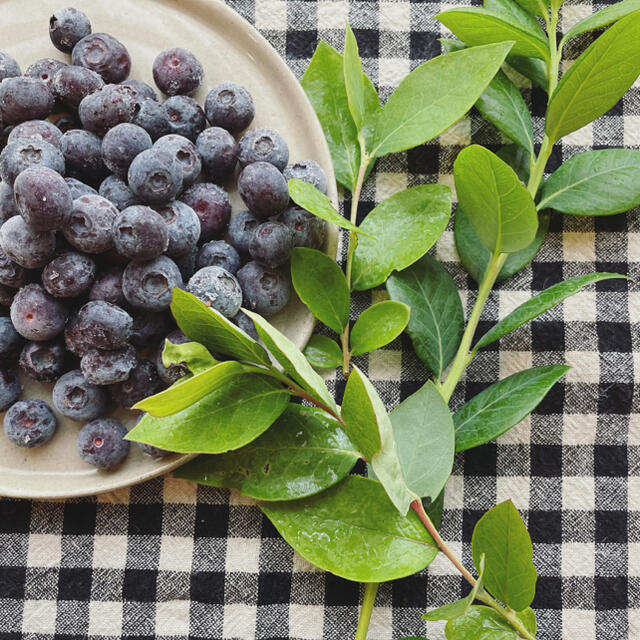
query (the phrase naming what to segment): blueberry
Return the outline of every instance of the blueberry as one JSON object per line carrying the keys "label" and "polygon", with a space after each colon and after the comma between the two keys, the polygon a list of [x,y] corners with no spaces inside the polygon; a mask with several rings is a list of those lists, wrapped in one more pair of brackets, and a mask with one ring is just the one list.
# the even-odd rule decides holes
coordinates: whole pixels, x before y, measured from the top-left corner
{"label": "blueberry", "polygon": [[112,172],[121,177],[126,177],[130,164],[138,154],[152,147],[152,140],[148,133],[140,126],[129,123],[121,123],[108,131],[102,141],[102,156],[104,163]]}
{"label": "blueberry", "polygon": [[131,66],[131,58],[125,46],[117,39],[107,33],[94,33],[83,38],[73,47],[72,56],[72,64],[88,68],[100,74],[106,83],[117,83],[127,79]]}
{"label": "blueberry", "polygon": [[10,370],[0,368],[0,412],[7,410],[11,406],[18,400],[22,392],[22,385],[16,374]]}
{"label": "blueberry", "polygon": [[244,167],[238,178],[238,191],[249,210],[261,219],[277,216],[285,210],[289,202],[288,185],[282,174],[274,165],[264,162],[257,162]]}
{"label": "blueberry", "polygon": [[82,124],[77,114],[70,114],[66,113],[56,117],[52,120],[53,124],[63,133],[71,129],[81,128]]}
{"label": "blueberry", "polygon": [[104,350],[92,349],[82,356],[80,367],[83,374],[89,383],[97,385],[105,385],[114,384],[126,380],[137,363],[136,349],[130,345],[125,346],[114,350]]}
{"label": "blueberry", "polygon": [[162,92],[170,96],[181,94],[189,94],[196,90],[202,83],[204,72],[202,65],[193,53],[186,49],[179,47],[163,50],[155,59],[153,65],[153,79]]}
{"label": "blueberry", "polygon": [[293,234],[290,228],[281,222],[273,221],[268,221],[259,225],[254,231],[250,242],[249,251],[252,258],[257,261],[269,267],[274,268],[283,264],[289,260],[293,244]]}
{"label": "blueberry", "polygon": [[172,297],[173,288],[182,286],[183,282],[179,269],[171,259],[165,256],[161,256],[149,262],[131,262],[124,270],[122,283],[124,295],[128,303],[135,307],[153,311],[161,311],[169,307]]}
{"label": "blueberry", "polygon": [[13,190],[11,186],[4,182],[0,182],[0,226],[10,218],[19,214],[15,201]]}
{"label": "blueberry", "polygon": [[170,257],[175,257],[182,256],[189,253],[197,244],[201,232],[200,221],[193,209],[186,204],[180,201],[174,201],[165,205],[159,205],[155,207],[156,211],[163,219],[168,230],[168,246],[165,253]]}
{"label": "blueberry", "polygon": [[133,325],[131,339],[131,343],[140,348],[146,348],[157,345],[164,335],[166,335],[169,328],[168,316],[164,313],[156,313],[140,310],[134,310],[133,315]]}
{"label": "blueberry", "polygon": [[141,443],[136,443],[145,454],[150,456],[154,458],[163,458],[168,456],[172,454],[172,452],[150,445],[146,443]]}
{"label": "blueberry", "polygon": [[100,469],[108,469],[116,466],[123,462],[130,450],[130,444],[125,438],[127,430],[121,422],[110,418],[103,418],[94,420],[83,426],[78,434],[76,444],[78,453],[84,462]]}
{"label": "blueberry", "polygon": [[18,210],[24,219],[33,230],[40,231],[57,230],[63,227],[72,209],[73,202],[70,189],[62,176],[53,170],[41,165],[37,165],[24,170],[17,178],[14,184],[14,196]]}
{"label": "blueberry", "polygon": [[136,100],[141,101],[149,99],[157,101],[158,97],[154,89],[148,83],[134,79],[129,79],[119,83],[123,86],[128,88],[132,93]]}
{"label": "blueberry", "polygon": [[78,113],[84,128],[101,137],[110,129],[120,123],[132,121],[137,110],[137,103],[130,90],[126,87],[121,85],[107,84],[103,88],[88,95],[80,102]]}
{"label": "blueberry", "polygon": [[257,341],[259,338],[254,322],[242,311],[239,311],[233,319],[234,323],[242,330],[248,335],[252,338]]}
{"label": "blueberry", "polygon": [[242,166],[246,166],[252,163],[261,162],[266,162],[272,164],[281,171],[286,167],[289,157],[289,152],[287,144],[280,134],[276,130],[265,128],[258,128],[247,131],[242,137],[239,142],[239,161]]}
{"label": "blueberry", "polygon": [[10,312],[11,319],[16,330],[27,340],[41,341],[50,340],[63,332],[67,317],[67,311],[60,301],[48,294],[40,284],[30,284],[20,289],[13,299]]}
{"label": "blueberry", "polygon": [[83,333],[84,341],[95,348],[109,350],[120,348],[127,343],[131,334],[133,321],[131,316],[121,308],[108,302],[98,300],[89,302],[82,306],[74,318],[74,331]]}
{"label": "blueberry", "polygon": [[165,106],[152,99],[148,98],[136,103],[132,122],[145,129],[149,134],[153,141],[171,132],[171,126],[168,113]]}
{"label": "blueberry", "polygon": [[221,267],[234,276],[240,267],[241,261],[240,257],[236,249],[226,242],[222,240],[214,240],[203,244],[199,251],[196,264],[199,269],[210,266],[216,266]]}
{"label": "blueberry", "polygon": [[0,247],[0,284],[8,287],[19,288],[23,286],[29,282],[29,272],[9,258],[9,257],[4,250]]}
{"label": "blueberry", "polygon": [[69,352],[80,357],[89,351],[95,345],[92,345],[89,338],[84,331],[77,313],[68,321],[64,330],[64,339],[65,345]]}
{"label": "blueberry", "polygon": [[7,78],[21,76],[22,74],[19,64],[13,57],[6,53],[0,51],[0,82]]}
{"label": "blueberry", "polygon": [[40,399],[31,398],[16,403],[5,414],[3,426],[5,434],[12,443],[20,447],[33,448],[43,445],[51,439],[57,427],[56,417],[49,405]]}
{"label": "blueberry", "polygon": [[191,341],[181,330],[175,330],[168,335],[158,346],[156,354],[156,367],[161,380],[165,385],[171,385],[181,378],[190,373],[188,368],[184,364],[176,363],[168,367],[165,366],[162,360],[162,356],[165,346],[165,340],[177,345],[188,343]]}
{"label": "blueberry", "polygon": [[135,204],[138,204],[138,200],[124,180],[114,175],[110,175],[104,179],[99,188],[99,194],[111,202],[121,211],[126,208]]}
{"label": "blueberry", "polygon": [[53,85],[53,79],[56,73],[61,69],[68,66],[66,63],[52,58],[44,58],[39,60],[38,60],[27,67],[24,75],[28,77],[39,79],[48,87],[51,92],[55,95],[55,91]]}
{"label": "blueberry", "polygon": [[0,317],[0,360],[4,366],[14,362],[21,350],[24,343],[23,337],[18,333],[9,317]]}
{"label": "blueberry", "polygon": [[95,262],[90,258],[82,254],[74,252],[67,252],[53,259],[44,269],[42,275],[42,283],[48,293],[55,297],[62,298],[70,298],[79,296],[89,289],[95,280],[96,268]]}
{"label": "blueberry", "polygon": [[210,91],[206,99],[205,106],[206,117],[213,127],[221,127],[233,133],[237,133],[245,129],[252,122],[255,112],[252,97],[245,88],[232,82],[223,82]]}
{"label": "blueberry", "polygon": [[183,193],[180,199],[194,210],[200,221],[201,229],[200,239],[205,241],[221,236],[224,232],[231,216],[231,204],[227,193],[223,188],[212,183],[196,183]]}
{"label": "blueberry", "polygon": [[142,205],[133,205],[119,213],[114,222],[112,228],[115,247],[120,254],[132,260],[144,261],[153,259],[161,254],[167,249],[169,241],[169,234],[167,226],[161,216],[149,207]]}
{"label": "blueberry", "polygon": [[9,135],[8,142],[13,142],[17,140],[38,140],[48,142],[59,149],[62,133],[58,127],[46,120],[28,120],[14,127]]}
{"label": "blueberry", "polygon": [[53,94],[44,82],[38,79],[23,76],[7,78],[0,83],[0,115],[4,124],[17,124],[29,120],[46,118],[53,110],[55,101]]}
{"label": "blueberry", "polygon": [[121,307],[125,302],[122,290],[122,277],[123,269],[118,266],[111,266],[97,276],[89,294],[89,300],[101,300]]}
{"label": "blueberry", "polygon": [[108,395],[105,390],[96,385],[90,384],[84,377],[79,369],[75,369],[66,373],[60,377],[54,386],[52,394],[52,400],[55,408],[64,416],[75,421],[93,420],[105,412],[109,403]]}
{"label": "blueberry", "polygon": [[72,109],[77,110],[80,104],[84,98],[102,89],[105,85],[101,76],[94,71],[81,66],[71,65],[66,65],[57,71],[53,77],[52,86],[52,90],[55,96],[63,103]]}
{"label": "blueberry", "polygon": [[46,342],[32,342],[27,343],[22,350],[19,361],[20,368],[25,374],[36,381],[49,383],[54,382],[67,370],[69,362],[69,355],[64,345],[61,341]]}
{"label": "blueberry", "polygon": [[73,247],[86,253],[103,253],[113,246],[112,228],[113,222],[118,214],[118,210],[112,203],[98,195],[85,195],[73,201],[73,208],[63,232],[65,237]]}
{"label": "blueberry", "polygon": [[14,184],[15,180],[19,174],[30,166],[39,165],[45,166],[61,174],[65,173],[65,160],[60,150],[51,144],[43,140],[28,140],[19,139],[8,144],[0,154],[0,178],[10,186]]}
{"label": "blueberry", "polygon": [[210,266],[198,270],[189,281],[187,289],[208,306],[215,309],[228,318],[234,317],[242,304],[242,291],[236,278],[223,268],[216,266]]}
{"label": "blueberry", "polygon": [[295,205],[290,207],[280,216],[279,221],[286,225],[292,231],[293,237],[293,246],[300,247],[306,247],[320,250],[324,245],[326,237],[326,225],[324,221],[301,207]]}
{"label": "blueberry", "polygon": [[177,266],[182,276],[184,282],[188,281],[191,276],[196,272],[196,260],[198,252],[197,244],[188,252],[183,255],[174,257],[173,259]]}
{"label": "blueberry", "polygon": [[70,53],[76,44],[91,33],[91,25],[87,16],[80,10],[70,7],[66,7],[55,12],[51,17],[49,23],[49,32],[52,43],[59,50],[66,53]]}
{"label": "blueberry", "polygon": [[316,162],[312,160],[304,160],[288,164],[283,171],[283,175],[287,181],[291,179],[298,179],[311,184],[326,195],[327,189],[327,178],[325,173],[321,166]]}
{"label": "blueberry", "polygon": [[290,296],[290,282],[286,275],[279,269],[271,269],[252,260],[236,273],[238,280],[242,288],[244,300],[244,306],[250,310],[254,311],[265,317],[269,317],[282,310],[286,305]]}
{"label": "blueberry", "polygon": [[144,399],[155,394],[160,390],[161,386],[160,380],[155,365],[149,360],[142,358],[132,370],[127,380],[109,386],[109,391],[113,400],[119,405],[125,408],[130,408]]}
{"label": "blueberry", "polygon": [[129,186],[135,195],[143,202],[153,204],[163,204],[173,200],[182,188],[182,178],[183,172],[180,164],[172,154],[153,148],[141,153],[134,159],[129,168],[128,175]]}
{"label": "blueberry", "polygon": [[162,137],[154,144],[154,148],[167,152],[174,156],[179,163],[183,171],[183,179],[182,188],[186,188],[195,182],[199,178],[202,166],[199,152],[193,142],[180,135],[171,134]]}
{"label": "blueberry", "polygon": [[198,137],[196,143],[197,148],[202,160],[203,169],[208,178],[215,180],[221,180],[230,176],[235,169],[238,159],[239,148],[233,136],[227,131],[220,127],[211,127],[204,130]]}
{"label": "blueberry", "polygon": [[34,231],[21,216],[14,216],[4,223],[0,229],[0,247],[12,261],[27,269],[32,269],[42,267],[53,257],[56,249],[56,242],[55,233],[51,231]]}
{"label": "blueberry", "polygon": [[242,253],[249,253],[249,245],[254,231],[259,225],[261,221],[252,213],[245,210],[235,214],[231,219],[228,230],[229,243],[238,251]]}
{"label": "blueberry", "polygon": [[99,137],[88,131],[80,129],[73,129],[64,133],[61,139],[60,147],[65,159],[67,174],[92,184],[99,184],[107,172],[106,168],[103,162],[101,148],[102,143]]}
{"label": "blueberry", "polygon": [[184,136],[194,142],[199,134],[206,128],[206,118],[204,112],[198,103],[192,97],[181,95],[169,97],[163,104],[168,116],[171,129],[171,133]]}
{"label": "blueberry", "polygon": [[67,177],[65,181],[69,187],[71,192],[72,199],[75,200],[79,198],[84,195],[98,195],[98,192],[94,188],[75,178]]}

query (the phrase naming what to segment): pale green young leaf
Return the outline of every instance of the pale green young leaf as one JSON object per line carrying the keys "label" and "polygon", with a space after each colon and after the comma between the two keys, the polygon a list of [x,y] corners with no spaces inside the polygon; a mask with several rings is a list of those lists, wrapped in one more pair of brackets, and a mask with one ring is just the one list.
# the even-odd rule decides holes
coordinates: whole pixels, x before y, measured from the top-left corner
{"label": "pale green young leaf", "polygon": [[575,24],[563,37],[561,44],[563,46],[572,39],[582,34],[608,26],[613,23],[636,11],[640,10],[640,0],[622,0],[606,7],[582,20]]}
{"label": "pale green young leaf", "polygon": [[443,50],[445,54],[452,53],[456,51],[460,51],[467,48],[466,44],[460,40],[451,38],[439,38],[439,42],[441,43]]}
{"label": "pale green young leaf", "polygon": [[385,300],[366,309],[358,318],[352,329],[350,337],[351,353],[356,356],[373,351],[391,342],[403,332],[409,320],[410,309],[406,304],[390,300]]}
{"label": "pale green young leaf", "polygon": [[485,9],[508,20],[514,24],[519,24],[529,32],[536,35],[542,39],[547,38],[544,31],[534,16],[539,15],[542,17],[542,11],[537,0],[484,0],[483,5]]}
{"label": "pale green young leaf", "polygon": [[438,550],[433,540],[424,528],[415,513],[411,512],[404,516],[398,513],[379,482],[357,476],[347,476],[342,482],[313,497],[284,502],[260,502],[260,507],[288,544],[307,560],[322,569],[349,580],[364,582],[388,581],[411,575],[423,569],[436,557]]}
{"label": "pale green young leaf", "polygon": [[533,609],[529,607],[521,611],[516,613],[517,616],[528,631],[535,636],[537,629],[537,624],[536,615]]}
{"label": "pale green young leaf", "polygon": [[259,500],[272,501],[297,499],[313,495],[337,483],[348,474],[358,460],[359,456],[338,422],[319,409],[290,403],[285,411],[266,432],[252,442],[238,450],[218,455],[200,456],[174,472],[174,476],[210,486],[236,489],[243,494]]}
{"label": "pale green young leaf", "polygon": [[625,212],[640,204],[640,151],[629,149],[606,149],[586,152],[573,157],[561,165],[550,177],[544,185],[541,194],[538,209],[551,208],[563,213],[586,216],[609,215]]}
{"label": "pale green young leaf", "polygon": [[511,501],[508,500],[499,504],[483,515],[474,528],[472,539],[472,554],[474,563],[478,568],[483,555],[485,568],[484,575],[484,584],[488,591],[499,600],[517,612],[528,608],[534,598],[537,573],[532,560],[533,550],[530,536],[517,510]]}
{"label": "pale green young leaf", "polygon": [[583,127],[610,110],[634,83],[640,72],[640,11],[625,17],[611,27],[586,49],[563,76],[551,98],[546,117],[546,133],[551,142],[555,142],[564,136]]}
{"label": "pale green young leaf", "polygon": [[354,121],[358,132],[362,129],[365,121],[366,113],[365,105],[363,72],[356,39],[352,30],[348,24],[345,25],[345,41],[343,61],[343,67],[344,79],[350,112]]}
{"label": "pale green young leaf", "polygon": [[473,448],[491,441],[519,423],[537,407],[549,391],[566,373],[570,367],[563,365],[550,365],[537,367],[518,372],[495,383],[475,396],[454,414],[455,435],[457,452]]}
{"label": "pale green young leaf", "polygon": [[448,621],[445,627],[445,635],[448,640],[516,640],[518,636],[514,629],[508,624],[500,614],[488,607],[473,605],[464,616]]}
{"label": "pale green young leaf", "polygon": [[341,347],[333,340],[326,336],[314,334],[309,341],[303,352],[308,361],[313,367],[331,369],[340,367],[343,363],[343,353]]}
{"label": "pale green young leaf", "polygon": [[530,14],[533,16],[538,16],[544,18],[549,14],[549,0],[516,0],[517,3]]}
{"label": "pale green young leaf", "polygon": [[180,344],[165,340],[165,345],[162,354],[162,362],[165,367],[169,367],[176,364],[183,365],[194,375],[197,375],[219,363],[204,346],[196,342],[191,342]]}
{"label": "pale green young leaf", "polygon": [[412,264],[428,251],[445,230],[451,213],[451,193],[449,188],[443,185],[429,184],[409,188],[393,195],[374,208],[360,225],[360,229],[370,235],[361,234],[354,255],[352,277],[352,287],[357,290],[366,290],[382,284],[394,270],[402,270]]}

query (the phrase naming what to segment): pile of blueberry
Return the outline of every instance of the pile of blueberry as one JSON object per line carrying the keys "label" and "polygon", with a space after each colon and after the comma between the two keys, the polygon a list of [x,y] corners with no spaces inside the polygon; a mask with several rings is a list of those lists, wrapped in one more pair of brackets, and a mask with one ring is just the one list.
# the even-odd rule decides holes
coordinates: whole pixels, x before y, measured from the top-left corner
{"label": "pile of blueberry", "polygon": [[[203,83],[203,67],[192,53],[180,47],[159,53],[153,65],[154,82],[167,98],[161,103],[151,85],[128,78],[131,62],[126,46],[106,33],[93,33],[86,14],[67,7],[51,16],[49,33],[55,48],[71,55],[71,64],[49,58],[31,64],[23,75],[14,58],[0,51],[0,412],[5,411],[4,430],[9,440],[20,447],[36,447],[48,441],[56,430],[56,415],[48,404],[38,399],[19,400],[23,389],[13,365],[35,381],[54,384],[52,394],[54,409],[69,419],[85,423],[76,440],[81,458],[98,467],[109,468],[127,457],[126,428],[116,420],[103,417],[113,403],[128,408],[186,374],[180,365],[165,368],[160,357],[165,338],[177,343],[186,341],[168,312],[174,286],[184,288],[255,336],[255,327],[240,310],[241,305],[269,317],[288,303],[290,287],[286,266],[293,246],[322,247],[325,239],[325,223],[290,203],[286,179],[298,177],[326,192],[326,176],[313,160],[290,164],[287,143],[275,130],[249,127],[255,115],[252,97],[242,86],[224,81],[209,92],[203,109],[190,95]],[[234,180],[247,209],[234,214],[224,185]],[[151,350],[153,360],[139,357],[139,350]],[[146,452],[159,457],[165,452],[147,447]]]}

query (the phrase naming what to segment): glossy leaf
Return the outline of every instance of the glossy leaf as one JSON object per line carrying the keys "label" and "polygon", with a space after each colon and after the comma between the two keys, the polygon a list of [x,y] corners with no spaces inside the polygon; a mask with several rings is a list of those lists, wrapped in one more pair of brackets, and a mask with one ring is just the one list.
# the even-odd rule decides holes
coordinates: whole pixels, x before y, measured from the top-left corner
{"label": "glossy leaf", "polygon": [[534,84],[546,91],[547,91],[549,86],[547,65],[544,61],[537,58],[520,56],[508,56],[507,63],[511,67]]}
{"label": "glossy leaf", "polygon": [[390,499],[401,514],[406,515],[411,501],[417,497],[411,493],[404,480],[391,422],[384,405],[370,381],[354,366],[347,381],[340,413],[345,423],[344,428],[350,439],[370,464],[375,475],[382,484]]}
{"label": "glossy leaf", "polygon": [[520,180],[525,184],[528,183],[531,166],[531,156],[527,151],[517,144],[509,144],[500,148],[495,154],[513,169]]}
{"label": "glossy leaf", "polygon": [[316,334],[311,337],[303,352],[308,361],[313,367],[330,369],[342,366],[343,362],[343,354],[341,348],[335,341],[328,337]]}
{"label": "glossy leaf", "polygon": [[415,147],[436,137],[460,119],[475,103],[500,67],[512,45],[503,42],[437,57],[422,64],[403,79],[382,109],[377,121],[375,135],[375,144],[371,154],[377,157]]}
{"label": "glossy leaf", "polygon": [[447,640],[514,640],[518,637],[516,632],[504,619],[501,615],[488,607],[473,605],[465,616],[448,621],[445,627],[445,633]]}
{"label": "glossy leaf", "polygon": [[195,342],[190,342],[182,344],[177,344],[165,339],[165,344],[162,354],[162,360],[165,367],[169,367],[176,364],[182,364],[187,367],[192,374],[197,375],[219,363],[202,344]]}
{"label": "glossy leaf", "polygon": [[538,218],[533,200],[512,169],[500,158],[480,145],[473,145],[460,152],[454,164],[454,175],[457,194],[460,205],[464,210],[481,241],[493,253],[511,253],[524,249],[533,242],[538,228]]}
{"label": "glossy leaf", "polygon": [[600,10],[575,24],[564,36],[561,44],[563,45],[572,39],[582,34],[608,26],[635,11],[640,10],[640,0],[622,0]]}
{"label": "glossy leaf", "polygon": [[366,111],[364,93],[364,86],[363,73],[356,38],[350,26],[346,23],[345,36],[345,43],[343,61],[343,67],[344,79],[349,108],[355,124],[358,131],[362,129],[365,121]]}
{"label": "glossy leaf", "polygon": [[625,278],[626,276],[619,274],[603,272],[578,276],[551,286],[519,306],[501,320],[482,336],[475,346],[474,351],[483,348],[496,341],[521,326],[544,313],[569,297],[574,295],[587,285],[604,280],[616,278]]}
{"label": "glossy leaf", "polygon": [[142,442],[164,449],[184,453],[221,453],[242,447],[263,433],[282,413],[289,403],[290,395],[279,383],[265,376],[249,374],[232,377],[223,385],[183,410],[170,416],[157,418],[148,414],[127,434],[126,439]]}
{"label": "glossy leaf", "polygon": [[173,475],[210,486],[237,489],[241,493],[256,499],[268,501],[297,499],[315,494],[335,484],[347,475],[357,461],[359,456],[338,422],[319,409],[291,404],[268,430],[255,440],[237,451],[214,456],[201,456],[181,467]]}
{"label": "glossy leaf", "polygon": [[309,309],[315,317],[339,334],[349,322],[350,300],[350,291],[344,274],[334,260],[324,253],[313,249],[299,247],[294,249],[291,255],[291,273],[293,286],[301,300]]}
{"label": "glossy leaf", "polygon": [[564,213],[587,216],[608,215],[625,212],[640,204],[640,151],[628,149],[608,149],[586,152],[573,157],[561,165],[550,177],[544,185],[538,209],[551,208]]}
{"label": "glossy leaf", "polygon": [[517,510],[511,501],[508,500],[499,504],[483,515],[474,528],[472,539],[472,554],[475,566],[479,568],[482,556],[484,556],[484,583],[488,591],[499,600],[517,612],[528,608],[534,598],[537,573],[532,560],[533,550],[529,534]]}
{"label": "glossy leaf", "polygon": [[410,309],[406,304],[390,300],[386,300],[367,308],[358,318],[352,329],[350,339],[352,356],[356,356],[373,351],[391,342],[403,332],[409,320]]}
{"label": "glossy leaf", "polygon": [[428,251],[445,230],[451,213],[451,193],[449,188],[443,185],[431,184],[413,187],[397,193],[385,200],[372,210],[359,227],[372,237],[360,237],[354,256],[352,278],[352,287],[357,290],[366,290],[382,284],[394,270],[401,270],[412,264]]}
{"label": "glossy leaf", "polygon": [[378,481],[356,476],[349,476],[340,483],[313,497],[300,500],[274,503],[260,503],[261,508],[288,544],[312,564],[346,579],[363,582],[377,582],[393,580],[413,574],[423,569],[434,559],[439,550],[413,511],[404,516],[399,514]]}
{"label": "glossy leaf", "polygon": [[271,365],[269,357],[263,347],[253,340],[226,318],[216,311],[207,306],[193,295],[179,288],[174,288],[171,306],[171,310],[180,329],[191,339],[202,344],[217,354],[223,354],[239,360],[266,365]]}
{"label": "glossy leaf", "polygon": [[[543,39],[546,37],[544,31],[534,16],[538,15],[543,18],[543,12],[538,4],[538,0],[484,0],[483,5],[485,9],[508,20],[514,24],[519,24],[529,32],[538,36]],[[546,4],[543,0],[543,7]]]}
{"label": "glossy leaf", "polygon": [[546,134],[552,142],[586,125],[610,110],[634,83],[640,72],[640,11],[617,22],[586,49],[563,76],[551,98],[546,117]]}
{"label": "glossy leaf", "polygon": [[550,365],[537,367],[518,372],[495,383],[475,396],[454,414],[456,451],[462,451],[488,443],[520,422],[537,407],[551,388],[571,367],[563,365]]}

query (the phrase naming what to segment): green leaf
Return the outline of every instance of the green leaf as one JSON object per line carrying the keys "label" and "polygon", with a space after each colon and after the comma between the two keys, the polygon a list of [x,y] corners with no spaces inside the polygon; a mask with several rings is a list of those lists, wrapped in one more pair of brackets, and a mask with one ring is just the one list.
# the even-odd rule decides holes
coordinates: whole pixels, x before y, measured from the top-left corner
{"label": "green leaf", "polygon": [[335,400],[328,390],[323,380],[308,362],[301,351],[286,337],[261,316],[248,310],[243,309],[244,313],[253,320],[259,336],[267,348],[286,373],[316,400],[322,403],[332,410],[337,411]]}
{"label": "green leaf", "polygon": [[640,12],[636,12],[617,22],[586,49],[564,75],[551,97],[546,118],[546,133],[551,142],[555,142],[564,136],[588,124],[611,109],[633,84],[640,72]]}
{"label": "green leaf", "polygon": [[512,17],[482,8],[476,7],[465,7],[448,10],[439,14],[435,17],[470,47],[510,41],[514,43],[509,53],[515,55],[533,57],[548,61],[550,57],[548,42],[537,30],[527,27]]}
{"label": "green leaf", "polygon": [[538,228],[538,218],[533,200],[512,169],[500,158],[480,145],[473,145],[460,152],[454,164],[454,172],[455,184],[459,202],[484,245],[493,253],[511,253],[524,249],[533,242]]}
{"label": "green leaf", "polygon": [[296,499],[315,494],[335,484],[347,475],[357,461],[359,456],[338,422],[319,409],[291,404],[268,430],[255,440],[237,451],[214,456],[201,456],[181,467],[174,475],[202,484],[224,488],[235,488],[243,494],[261,500],[267,501]]}
{"label": "green leaf", "polygon": [[491,441],[517,424],[536,408],[551,388],[571,367],[563,365],[550,365],[537,367],[518,372],[492,385],[478,394],[458,410],[454,415],[456,446],[457,452],[476,447]]}
{"label": "green leaf", "polygon": [[574,25],[564,36],[561,43],[562,46],[572,39],[584,33],[605,27],[640,9],[640,0],[623,0],[604,8]]}
{"label": "green leaf", "polygon": [[520,56],[509,56],[507,59],[507,64],[520,74],[534,83],[545,91],[547,91],[549,86],[548,77],[548,71],[545,61],[536,58]]}
{"label": "green leaf", "polygon": [[340,367],[343,363],[343,354],[339,345],[333,340],[325,336],[315,334],[312,337],[303,352],[310,364],[314,367],[331,369]]}
{"label": "green leaf", "polygon": [[232,378],[223,385],[183,410],[170,416],[157,418],[148,414],[127,434],[126,439],[145,443],[168,450],[183,453],[221,453],[242,447],[263,433],[280,415],[289,404],[290,394],[280,383],[265,376],[252,374],[243,374]]}
{"label": "green leaf", "polygon": [[357,290],[366,290],[382,284],[393,270],[402,270],[416,261],[428,251],[445,230],[451,213],[451,193],[449,187],[436,184],[430,184],[413,187],[397,193],[385,200],[372,210],[360,226],[361,230],[375,237],[360,237],[354,254],[352,287]]}
{"label": "green leaf", "polygon": [[375,147],[370,154],[378,157],[415,147],[436,137],[460,119],[475,103],[500,67],[511,47],[510,43],[500,43],[444,55],[425,62],[404,78],[382,109],[378,118],[375,135]]}
{"label": "green leaf", "polygon": [[200,343],[217,354],[223,354],[239,360],[270,366],[271,362],[264,348],[237,327],[233,323],[216,311],[207,306],[193,295],[179,288],[174,288],[171,306],[171,310],[180,329],[191,339]]}
{"label": "green leaf", "polygon": [[371,465],[373,471],[399,512],[406,516],[410,504],[416,497],[410,491],[405,482],[399,458],[391,421],[381,400],[370,381],[354,366],[347,381],[340,413],[345,423],[344,429],[351,440]]}
{"label": "green leaf", "polygon": [[528,12],[531,16],[538,16],[543,18],[547,16],[549,12],[548,11],[549,2],[546,0],[516,0],[517,3]]}
{"label": "green leaf", "polygon": [[299,247],[293,250],[291,256],[291,273],[293,285],[302,302],[306,305],[316,318],[339,334],[349,322],[350,302],[350,291],[344,274],[334,260],[322,252],[312,249]]}
{"label": "green leaf", "polygon": [[391,421],[401,466],[408,487],[413,493],[422,498],[428,497],[435,499],[440,495],[452,471],[455,448],[454,424],[448,406],[432,382],[428,381],[424,386],[396,407],[390,414]]}
{"label": "green leaf", "polygon": [[561,165],[544,184],[538,209],[551,208],[564,213],[587,216],[610,215],[625,212],[640,204],[640,151],[628,149],[607,149],[586,152],[573,157]]}
{"label": "green leaf", "polygon": [[495,154],[509,165],[516,173],[521,182],[528,183],[532,159],[530,154],[520,146],[516,144],[509,144],[500,148]]}
{"label": "green leaf", "polygon": [[536,615],[533,609],[529,607],[519,612],[518,611],[516,615],[520,620],[524,626],[529,632],[535,636],[537,629],[537,624]]}
{"label": "green leaf", "polygon": [[551,286],[519,306],[501,320],[482,336],[474,348],[474,352],[496,341],[532,319],[537,317],[569,297],[577,293],[585,286],[603,280],[618,278],[627,278],[623,275],[614,273],[595,273],[575,277]]}
{"label": "green leaf", "polygon": [[488,607],[473,605],[465,616],[448,621],[445,627],[445,633],[447,640],[517,640],[517,633],[504,619],[501,615]]}
{"label": "green leaf", "polygon": [[316,566],[349,580],[364,582],[388,581],[411,575],[425,568],[438,555],[437,547],[413,511],[404,516],[399,514],[377,481],[357,476],[347,476],[342,482],[311,498],[278,503],[260,503],[261,508],[287,542],[301,555]]}
{"label": "green leaf", "polygon": [[196,375],[218,364],[218,362],[203,345],[196,342],[192,342],[177,344],[165,339],[165,345],[162,354],[162,360],[165,367],[169,367],[176,364],[183,364],[189,369],[192,374]]}
{"label": "green leaf", "polygon": [[485,9],[499,16],[513,24],[519,24],[528,32],[536,35],[543,40],[546,36],[544,31],[534,16],[538,15],[543,18],[543,14],[537,0],[484,0],[483,5]]}
{"label": "green leaf", "polygon": [[385,300],[366,309],[359,317],[353,327],[350,338],[352,355],[357,356],[378,349],[394,340],[403,332],[409,320],[410,309],[406,304],[390,300]]}
{"label": "green leaf", "polygon": [[534,597],[537,573],[532,561],[533,549],[529,534],[517,510],[511,501],[507,500],[491,509],[479,520],[474,529],[472,537],[472,554],[474,563],[478,568],[482,555],[485,562],[484,583],[489,592],[509,607],[519,612],[529,607]]}
{"label": "green leaf", "polygon": [[452,53],[456,51],[460,51],[466,49],[467,45],[463,42],[461,40],[448,38],[439,38],[439,42],[441,43],[443,50],[445,54]]}
{"label": "green leaf", "polygon": [[358,131],[363,128],[366,113],[364,93],[364,86],[363,73],[356,38],[347,22],[345,30],[345,42],[343,62],[343,69],[345,85],[350,112],[356,125]]}

